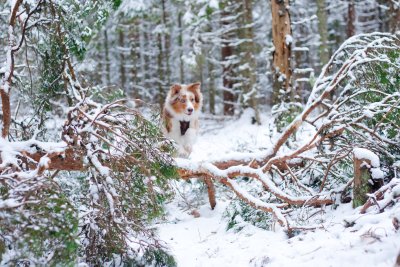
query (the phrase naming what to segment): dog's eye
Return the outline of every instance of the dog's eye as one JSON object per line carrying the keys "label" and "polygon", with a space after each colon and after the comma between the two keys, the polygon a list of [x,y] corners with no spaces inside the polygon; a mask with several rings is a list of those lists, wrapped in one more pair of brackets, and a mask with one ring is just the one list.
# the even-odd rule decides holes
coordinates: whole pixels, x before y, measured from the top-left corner
{"label": "dog's eye", "polygon": [[190,102],[194,102],[194,98],[189,99],[192,101]]}
{"label": "dog's eye", "polygon": [[186,101],[186,99],[180,99],[181,104],[182,103],[185,103]]}

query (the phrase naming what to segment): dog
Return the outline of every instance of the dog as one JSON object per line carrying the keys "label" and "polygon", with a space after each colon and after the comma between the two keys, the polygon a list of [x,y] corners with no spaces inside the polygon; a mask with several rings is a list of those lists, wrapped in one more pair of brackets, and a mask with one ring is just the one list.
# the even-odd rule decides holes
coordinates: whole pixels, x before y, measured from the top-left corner
{"label": "dog", "polygon": [[164,106],[162,115],[164,135],[168,138],[174,140],[177,144],[178,152],[178,156],[183,157],[187,157],[191,154],[193,145],[197,136],[199,128],[199,115],[202,107],[203,97],[201,91],[201,84],[198,82],[186,85],[184,84],[175,84],[170,87]]}

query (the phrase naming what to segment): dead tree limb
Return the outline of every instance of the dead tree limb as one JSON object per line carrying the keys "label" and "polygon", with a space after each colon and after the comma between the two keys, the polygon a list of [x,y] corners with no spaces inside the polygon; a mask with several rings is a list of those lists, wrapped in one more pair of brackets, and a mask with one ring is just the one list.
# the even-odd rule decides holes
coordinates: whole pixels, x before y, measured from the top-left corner
{"label": "dead tree limb", "polygon": [[[389,183],[383,186],[373,194],[371,195],[370,196],[361,209],[360,212],[362,214],[366,213],[369,208],[373,206],[379,201],[383,200],[385,197],[387,193],[392,193],[392,189],[400,186],[400,179],[396,178],[393,178]],[[395,197],[399,197],[397,196],[393,196],[393,194],[389,194],[387,197],[391,198]]]}

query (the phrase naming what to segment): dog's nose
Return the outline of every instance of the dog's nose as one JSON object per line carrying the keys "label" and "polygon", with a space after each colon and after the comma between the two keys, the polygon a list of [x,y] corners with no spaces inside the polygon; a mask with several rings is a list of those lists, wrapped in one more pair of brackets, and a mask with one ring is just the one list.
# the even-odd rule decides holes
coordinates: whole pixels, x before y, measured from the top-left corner
{"label": "dog's nose", "polygon": [[193,111],[193,108],[189,108],[186,110],[190,113],[194,112]]}

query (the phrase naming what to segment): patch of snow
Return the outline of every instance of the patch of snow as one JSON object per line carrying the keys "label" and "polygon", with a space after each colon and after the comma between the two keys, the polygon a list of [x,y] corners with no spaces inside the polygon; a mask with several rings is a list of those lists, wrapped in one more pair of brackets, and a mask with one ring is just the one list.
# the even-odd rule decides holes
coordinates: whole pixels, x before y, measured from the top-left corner
{"label": "patch of snow", "polygon": [[293,42],[293,37],[292,36],[288,34],[288,35],[285,36],[285,42],[287,46],[290,46]]}
{"label": "patch of snow", "polygon": [[[394,229],[392,222],[393,217],[400,218],[400,203],[378,214],[375,206],[371,207],[364,216],[359,214],[359,209],[353,209],[350,204],[342,204],[335,209],[330,205],[323,210],[321,229],[303,232],[292,238],[288,238],[277,222],[273,231],[262,230],[245,222],[240,222],[244,227],[241,231],[227,230],[228,220],[224,214],[232,198],[224,196],[217,189],[217,205],[212,211],[208,203],[199,206],[195,209],[201,216],[194,218],[190,210],[186,210],[179,204],[186,201],[181,200],[179,194],[166,206],[167,222],[158,224],[160,238],[167,243],[179,266],[224,266],[237,267],[250,266],[254,267],[269,266],[275,267],[312,266],[352,267],[356,266],[375,267],[393,266],[400,248],[399,232]],[[225,175],[227,171],[258,171],[244,166],[234,167],[227,170],[216,170],[209,162],[225,159],[250,160],[263,157],[271,153],[274,141],[279,137],[279,133],[272,133],[268,125],[269,118],[262,113],[260,126],[251,124],[251,119],[254,114],[251,110],[246,110],[238,120],[210,120],[206,117],[201,117],[201,133],[197,140],[189,159],[176,159],[177,165],[189,169],[201,168],[221,176]],[[379,168],[379,158],[372,152],[366,149],[356,148],[354,153],[358,157],[370,159],[375,178],[382,174]],[[311,127],[299,129],[299,143],[308,141],[308,137],[314,133]],[[234,180],[233,187],[262,207],[269,203],[257,202],[247,192],[236,186]],[[400,195],[400,186],[394,187],[388,199],[393,200],[396,195]],[[260,173],[261,179],[275,190],[274,185],[268,176]],[[176,187],[183,189],[188,183],[181,180]],[[346,222],[355,223],[350,227],[346,226]],[[194,198],[192,191],[189,191],[189,198]],[[282,147],[283,153],[287,152],[288,148]]]}
{"label": "patch of snow", "polygon": [[190,7],[185,13],[182,18],[182,20],[184,24],[188,24],[192,23],[195,17],[193,13],[192,14]]}
{"label": "patch of snow", "polygon": [[367,109],[363,111],[364,115],[368,117],[369,118],[373,118],[374,114],[374,112],[370,111],[372,110]]}
{"label": "patch of snow", "polygon": [[219,1],[217,0],[210,0],[208,5],[210,5],[208,6],[214,9],[219,9]]}
{"label": "patch of snow", "polygon": [[378,156],[373,152],[367,149],[363,148],[354,148],[353,150],[354,156],[358,159],[365,159],[370,161],[372,166],[372,167],[377,168],[380,166],[380,161]]}
{"label": "patch of snow", "polygon": [[[339,207],[335,210],[328,207],[324,216],[329,219],[324,224],[324,228],[302,233],[292,238],[288,238],[282,230],[272,231],[263,230],[248,224],[239,233],[227,229],[228,220],[222,216],[230,201],[219,201],[214,210],[210,209],[207,204],[199,208],[200,217],[196,218],[178,208],[176,203],[171,203],[167,206],[169,223],[159,224],[159,236],[170,246],[172,255],[176,258],[178,266],[224,266],[237,267],[250,266],[254,267],[269,266],[273,267],[312,266],[351,267],[357,266],[370,267],[380,267],[393,266],[398,253],[400,249],[399,234],[394,228],[391,222],[393,216],[400,216],[400,205],[382,214],[367,214],[362,216],[348,204]],[[345,227],[345,221],[354,221],[354,227]]]}
{"label": "patch of snow", "polygon": [[14,208],[19,206],[20,204],[19,202],[14,199],[9,199],[1,200],[0,198],[0,211],[1,209],[10,208]]}
{"label": "patch of snow", "polygon": [[385,176],[384,172],[379,168],[372,168],[370,169],[372,178],[377,179],[383,179]]}

